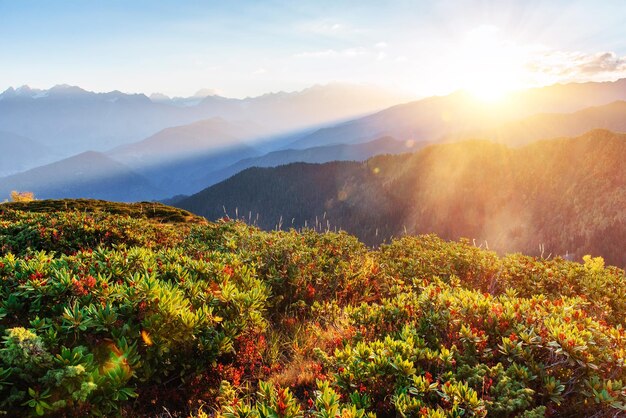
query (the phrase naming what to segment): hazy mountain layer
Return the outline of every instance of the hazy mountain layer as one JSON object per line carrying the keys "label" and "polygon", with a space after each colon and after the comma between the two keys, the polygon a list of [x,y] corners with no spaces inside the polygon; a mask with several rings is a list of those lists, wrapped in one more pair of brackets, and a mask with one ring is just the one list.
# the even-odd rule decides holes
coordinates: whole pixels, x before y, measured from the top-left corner
{"label": "hazy mountain layer", "polygon": [[[479,101],[468,93],[459,92],[446,96],[434,97],[395,106],[371,115],[319,130],[298,140],[291,145],[295,148],[306,148],[337,143],[352,143],[365,142],[383,136],[388,135],[400,140],[437,141],[452,136],[465,136],[488,130],[496,130],[506,123],[526,118],[539,113],[569,113],[593,106],[603,105],[619,100],[626,100],[626,78],[613,82],[557,85],[521,91],[513,95],[501,103],[487,103]],[[586,129],[601,128],[612,128],[603,124],[597,126],[592,123],[583,123]],[[535,133],[532,129],[530,135]]]}
{"label": "hazy mountain layer", "polygon": [[405,142],[398,141],[390,137],[386,137],[361,144],[343,144],[311,148],[302,150],[289,149],[271,152],[261,156],[241,160],[236,163],[225,168],[211,173],[204,178],[205,185],[209,186],[225,179],[247,168],[254,167],[273,167],[295,162],[322,163],[332,161],[362,161],[380,154],[396,154],[413,151],[426,144],[421,143]]}
{"label": "hazy mountain layer", "polygon": [[79,155],[57,162],[21,173],[0,179],[0,196],[8,198],[12,190],[33,192],[37,198],[94,198],[123,201],[138,201],[152,198],[162,193],[145,178],[137,174],[127,167],[101,153],[93,152],[86,152]]}
{"label": "hazy mountain layer", "polygon": [[221,118],[212,118],[186,125],[167,128],[141,141],[115,149],[107,154],[115,159],[138,168],[147,167],[191,157],[209,151],[216,151],[248,145],[242,140],[252,138],[261,130],[257,125],[245,122],[231,123]]}
{"label": "hazy mountain layer", "polygon": [[[200,146],[195,154],[177,158],[165,158],[170,151],[174,153],[179,140],[183,142],[193,137],[184,134],[198,133],[187,126],[166,130],[132,147],[125,147],[109,154],[87,153],[63,160],[44,167],[0,179],[0,192],[7,196],[11,190],[35,191],[37,196],[58,198],[78,196],[77,191],[84,190],[90,197],[126,201],[162,199],[179,194],[193,194],[250,166],[279,165],[295,161],[324,162],[335,160],[350,160],[361,161],[378,154],[406,152],[423,145],[402,143],[391,138],[381,138],[366,144],[340,145],[303,150],[285,150],[254,158],[244,158],[258,153],[243,141],[216,130],[202,130],[207,136],[197,138],[197,144],[203,143],[203,137],[210,144],[209,136],[214,134],[215,148],[202,151]],[[90,173],[95,170],[102,179],[116,178],[115,182],[107,181],[90,190],[84,189],[84,172]],[[119,187],[121,183],[134,184],[139,176],[144,187],[135,197],[129,189]],[[88,157],[97,159],[96,166],[86,168]],[[194,124],[201,127],[205,123]]]}
{"label": "hazy mountain layer", "polygon": [[255,124],[245,123],[232,124],[218,117],[185,125],[165,129],[142,141],[113,150],[108,155],[146,177],[164,193],[151,198],[160,199],[177,194],[191,194],[209,185],[203,180],[207,173],[220,169],[241,159],[257,155],[257,151],[242,138],[251,138],[257,130]]}
{"label": "hazy mountain layer", "polygon": [[571,113],[550,113],[533,115],[527,118],[506,123],[494,129],[479,130],[470,134],[465,133],[457,135],[452,135],[449,139],[458,139],[472,137],[486,138],[508,144],[522,144],[541,139],[545,139],[563,136],[574,136],[583,134],[591,129],[598,128],[606,129],[617,132],[626,132],[626,101],[616,101],[605,105],[592,107]]}
{"label": "hazy mountain layer", "polygon": [[154,101],[142,94],[127,94],[116,91],[105,93],[90,92],[74,86],[60,85],[47,90],[37,90],[24,86],[18,89],[11,88],[0,94],[0,129],[22,135],[59,150],[66,156],[88,150],[102,151],[143,139],[165,128],[186,124],[216,116],[234,120],[249,120],[264,126],[255,133],[260,136],[341,120],[381,109],[403,101],[402,97],[376,89],[366,87],[333,84],[325,86],[318,86],[298,92],[280,93],[245,99],[230,99],[217,96],[206,97],[194,105],[182,106],[167,102]]}
{"label": "hazy mountain layer", "polygon": [[5,176],[31,168],[37,165],[43,164],[51,161],[51,153],[48,148],[28,138],[8,132],[0,131],[0,176]]}
{"label": "hazy mountain layer", "polygon": [[[229,123],[220,119],[212,119],[189,125],[167,129],[152,137],[111,154],[116,158],[137,170],[154,181],[171,196],[193,193],[227,178],[249,167],[268,167],[297,162],[308,162],[317,163],[346,160],[360,161],[379,154],[413,151],[425,144],[411,140],[400,141],[387,137],[364,143],[328,145],[303,149],[285,149],[258,156],[254,150],[235,145],[227,149],[225,144],[242,144],[241,137],[250,137],[255,125]],[[522,119],[500,124],[493,128],[475,129],[463,128],[467,125],[449,126],[452,133],[440,141],[448,141],[472,138],[485,138],[512,145],[523,144],[539,139],[578,135],[595,128],[603,128],[615,131],[626,131],[626,102],[618,101],[606,105],[588,108],[572,113],[556,113],[538,114]],[[194,149],[193,154],[186,150],[188,157],[184,158],[182,150]],[[422,127],[434,126],[437,122],[426,122]],[[149,170],[144,167],[148,159],[152,159]],[[345,141],[350,142],[349,133],[345,133]],[[402,124],[407,120],[398,120],[394,123]],[[198,152],[206,147],[204,154]]]}

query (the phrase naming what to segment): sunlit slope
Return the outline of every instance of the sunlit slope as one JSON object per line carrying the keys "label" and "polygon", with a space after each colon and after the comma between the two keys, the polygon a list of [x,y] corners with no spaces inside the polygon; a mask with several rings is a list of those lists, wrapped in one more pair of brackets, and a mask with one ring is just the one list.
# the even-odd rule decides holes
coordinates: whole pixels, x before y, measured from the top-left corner
{"label": "sunlit slope", "polygon": [[120,245],[165,248],[180,243],[194,225],[207,224],[204,219],[183,210],[154,202],[131,203],[131,204],[89,199],[62,199],[60,200],[39,200],[28,202],[9,202],[0,205],[0,253],[5,254],[9,253],[19,256],[24,256],[34,251],[50,251],[60,254],[70,254],[82,250],[91,250],[101,247],[109,248]]}
{"label": "sunlit slope", "polygon": [[454,140],[472,138],[485,138],[511,145],[522,145],[536,140],[567,136],[579,136],[592,129],[600,128],[618,132],[626,132],[626,101],[616,101],[605,105],[591,107],[570,113],[541,113],[522,119],[504,123],[494,128],[478,129],[473,132],[463,132],[444,138],[448,140]]}
{"label": "sunlit slope", "polygon": [[[400,140],[429,141],[443,141],[450,137],[463,138],[477,137],[502,140],[508,144],[510,139],[504,136],[490,135],[506,127],[508,123],[517,123],[538,114],[569,114],[590,107],[604,106],[613,102],[626,100],[626,78],[614,82],[561,84],[509,93],[497,101],[482,101],[470,93],[461,91],[445,96],[433,97],[394,106],[371,115],[319,130],[296,141],[293,146],[299,148],[340,143],[352,143],[365,142],[378,137],[388,135]],[[541,130],[542,124],[530,126],[529,135],[524,140],[533,140],[559,136],[582,134],[590,129],[601,128],[617,130],[617,128],[601,119],[590,120],[584,119],[577,122],[582,124],[582,130]]]}
{"label": "sunlit slope", "polygon": [[224,209],[232,216],[236,213],[255,220],[264,228],[275,228],[282,218],[282,226],[303,226],[324,223],[320,227],[343,228],[370,243],[406,233],[436,233],[446,238],[468,237],[500,251],[521,251],[534,254],[543,252],[579,257],[586,253],[600,254],[616,265],[626,265],[623,249],[626,242],[626,168],[626,135],[596,129],[580,137],[541,141],[518,149],[487,141],[470,141],[429,146],[413,154],[375,157],[363,163],[336,163],[317,165],[294,164],[273,169],[250,169],[180,202],[180,206],[213,220],[224,215]]}

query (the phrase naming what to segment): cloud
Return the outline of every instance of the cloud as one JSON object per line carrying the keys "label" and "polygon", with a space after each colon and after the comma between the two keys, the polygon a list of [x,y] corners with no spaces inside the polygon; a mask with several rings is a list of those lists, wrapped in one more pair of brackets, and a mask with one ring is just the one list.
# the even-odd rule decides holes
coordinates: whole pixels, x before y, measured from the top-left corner
{"label": "cloud", "polygon": [[293,57],[298,58],[316,58],[339,57],[354,57],[363,56],[368,54],[368,49],[361,47],[356,47],[352,48],[348,48],[340,50],[330,49],[321,50],[313,51],[307,51],[299,53],[294,54]]}
{"label": "cloud", "polygon": [[267,70],[264,68],[259,68],[252,72],[253,75],[261,75],[267,73]]}
{"label": "cloud", "polygon": [[293,57],[298,58],[319,58],[335,56],[339,55],[339,52],[333,49],[325,49],[327,50],[307,51],[303,52],[294,54]]}
{"label": "cloud", "polygon": [[303,22],[299,23],[295,28],[301,32],[310,33],[318,35],[333,36],[341,36],[363,32],[361,30],[347,23],[338,21],[330,18],[325,18],[325,19]]}
{"label": "cloud", "polygon": [[474,28],[467,32],[466,35],[471,38],[486,38],[484,37],[490,38],[495,36],[501,31],[497,26],[484,24]]}
{"label": "cloud", "polygon": [[366,49],[362,47],[358,47],[354,48],[350,48],[342,50],[341,54],[350,57],[360,56],[365,55],[368,53]]}
{"label": "cloud", "polygon": [[592,56],[588,56],[578,60],[578,71],[581,73],[591,74],[601,72],[605,72],[622,71],[626,70],[626,57],[618,57],[614,52],[605,52]]}
{"label": "cloud", "polygon": [[567,81],[582,80],[587,80],[599,77],[616,76],[622,76],[626,74],[626,57],[621,57],[613,52],[603,52],[590,54],[578,52],[549,51],[529,61],[527,65],[527,69],[532,72],[541,73],[560,78]]}
{"label": "cloud", "polygon": [[382,42],[382,41],[375,44],[374,47],[378,49],[382,49],[387,48],[388,44],[386,42]]}

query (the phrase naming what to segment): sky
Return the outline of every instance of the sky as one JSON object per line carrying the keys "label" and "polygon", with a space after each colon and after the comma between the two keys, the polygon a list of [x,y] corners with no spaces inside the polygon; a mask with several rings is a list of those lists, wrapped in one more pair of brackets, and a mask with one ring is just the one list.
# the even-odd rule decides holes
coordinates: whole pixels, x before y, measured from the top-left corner
{"label": "sky", "polygon": [[476,1],[454,0],[326,1],[290,1],[60,0],[54,1],[0,0],[0,90],[25,84],[43,89],[58,84],[77,85],[92,91],[120,90],[131,93],[162,93],[172,96],[190,96],[204,87],[227,97],[255,96],[269,92],[301,90],[312,85],[339,82],[373,85],[416,97],[448,93],[462,88],[493,95],[506,90],[564,82],[613,80],[626,76],[626,6],[623,0]]}

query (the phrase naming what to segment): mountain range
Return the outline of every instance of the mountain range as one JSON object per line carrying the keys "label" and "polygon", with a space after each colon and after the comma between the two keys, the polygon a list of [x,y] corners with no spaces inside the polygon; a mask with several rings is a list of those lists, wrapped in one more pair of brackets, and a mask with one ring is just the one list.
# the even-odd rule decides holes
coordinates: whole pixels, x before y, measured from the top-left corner
{"label": "mountain range", "polygon": [[0,130],[23,136],[49,147],[54,151],[56,157],[61,158],[89,150],[105,151],[145,139],[163,129],[183,125],[218,116],[231,120],[242,121],[247,120],[260,126],[255,136],[261,137],[270,133],[275,134],[338,121],[379,110],[405,100],[405,97],[364,86],[337,84],[331,84],[324,86],[316,86],[298,92],[270,94],[252,98],[238,99],[226,98],[214,95],[205,97],[195,104],[180,106],[170,101],[152,100],[144,94],[128,94],[117,91],[102,93],[90,92],[75,86],[58,85],[46,90],[32,89],[26,85],[16,89],[10,88],[0,94]]}
{"label": "mountain range", "polygon": [[[394,106],[376,113],[318,130],[295,141],[291,146],[300,149],[316,146],[344,143],[366,142],[382,136],[390,136],[400,140],[426,141],[435,142],[444,140],[449,137],[470,137],[484,131],[496,131],[508,123],[527,119],[533,115],[551,113],[547,118],[554,117],[554,114],[566,114],[579,111],[589,107],[600,106],[613,102],[626,100],[626,79],[621,79],[614,82],[598,83],[580,83],[562,84],[526,90],[511,94],[507,99],[500,103],[481,102],[469,93],[461,91],[445,96],[437,96]],[[581,122],[587,129],[612,127],[592,125],[597,121],[585,120]],[[538,139],[533,133],[532,140]]]}
{"label": "mountain range", "polygon": [[[39,196],[62,198],[80,176],[72,169],[85,158],[84,151],[59,157],[73,148],[65,140],[55,143],[55,129],[62,125],[45,125],[57,113],[67,112],[60,122],[70,120],[90,131],[90,135],[103,135],[116,129],[122,130],[119,117],[134,119],[125,127],[132,133],[134,124],[146,128],[140,117],[150,118],[153,129],[157,125],[168,125],[139,140],[115,146],[111,142],[99,141],[96,149],[100,158],[92,176],[107,176],[104,166],[111,165],[112,189],[107,190],[104,184],[90,192],[92,196],[124,201],[145,200],[161,200],[177,195],[191,195],[250,167],[270,167],[296,162],[320,163],[338,160],[362,161],[375,155],[417,151],[426,144],[481,138],[515,146],[546,138],[578,135],[595,128],[626,132],[626,101],[614,99],[626,99],[626,79],[614,82],[558,85],[518,92],[500,104],[481,102],[464,92],[419,100],[391,107],[373,114],[338,123],[328,121],[363,111],[367,105],[353,103],[366,101],[367,96],[380,97],[376,103],[383,104],[386,100],[374,90],[341,85],[316,86],[297,93],[280,93],[245,99],[229,99],[213,95],[209,91],[201,92],[188,100],[118,93],[91,93],[72,86],[58,86],[50,90],[10,89],[0,95],[0,104],[18,116],[32,105],[46,115],[42,120],[35,111],[28,129],[49,129],[50,137],[44,143],[6,131],[0,134],[0,156],[11,156],[3,160],[2,173],[11,177],[0,178],[0,192],[6,197],[11,190],[33,190]],[[224,113],[230,117],[214,116],[185,123],[171,125],[173,118],[198,116],[202,113]],[[148,186],[137,197],[118,187],[120,183],[136,184],[139,180]],[[44,170],[56,181],[39,182],[41,170],[29,168],[52,163]],[[315,121],[326,121],[323,128],[306,125]],[[78,141],[82,148],[90,143],[89,136]],[[98,108],[109,110],[99,115],[89,113]],[[156,114],[164,110],[168,114],[161,120]],[[4,119],[7,114],[0,112],[0,128]],[[51,114],[46,113],[53,104],[57,106]],[[347,108],[337,112],[336,107]],[[11,124],[17,125],[18,117]]]}

